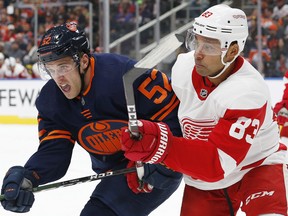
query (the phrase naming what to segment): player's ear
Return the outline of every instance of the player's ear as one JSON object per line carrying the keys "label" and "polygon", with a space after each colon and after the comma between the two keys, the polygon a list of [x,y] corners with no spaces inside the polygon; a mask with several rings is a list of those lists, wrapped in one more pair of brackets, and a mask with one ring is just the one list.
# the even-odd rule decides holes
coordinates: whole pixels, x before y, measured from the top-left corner
{"label": "player's ear", "polygon": [[236,55],[238,55],[239,50],[239,46],[238,46],[237,42],[232,42],[228,49],[228,50],[225,57],[226,57],[226,62],[229,62],[233,60]]}
{"label": "player's ear", "polygon": [[80,66],[84,71],[88,69],[87,68],[89,67],[89,60],[90,62],[89,56],[85,53],[84,53],[81,58],[80,61]]}

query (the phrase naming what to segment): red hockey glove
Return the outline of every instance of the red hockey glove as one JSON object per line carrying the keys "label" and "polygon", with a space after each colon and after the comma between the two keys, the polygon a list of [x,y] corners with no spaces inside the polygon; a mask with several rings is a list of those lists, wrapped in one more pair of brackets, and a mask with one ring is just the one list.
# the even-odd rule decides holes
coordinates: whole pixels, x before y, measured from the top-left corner
{"label": "red hockey glove", "polygon": [[288,110],[284,107],[283,107],[278,111],[279,112],[275,114],[277,114],[277,119],[278,125],[283,126],[284,126],[285,122],[287,125],[288,121]]}
{"label": "red hockey glove", "polygon": [[171,144],[172,136],[173,136],[169,128],[165,123],[157,122],[159,123],[142,120],[138,122],[139,131],[141,135],[141,140],[136,140],[132,138],[130,133],[127,127],[122,128],[122,148],[125,152],[125,157],[133,161],[140,161],[152,164],[162,162],[165,158],[168,152],[169,148]]}
{"label": "red hockey glove", "polygon": [[287,137],[288,139],[288,110],[284,107],[282,107],[279,111],[277,115],[277,122],[279,126],[280,130],[280,137]]}
{"label": "red hockey glove", "polygon": [[[144,167],[142,166],[139,170],[137,167],[137,172],[134,172],[126,174],[127,183],[129,188],[136,194],[141,193],[149,193],[152,191],[153,187],[153,186],[149,184],[142,181],[142,177],[144,176]],[[134,167],[136,166],[136,163],[133,161],[129,161],[127,168]]]}
{"label": "red hockey glove", "polygon": [[275,105],[273,109],[274,112],[277,116],[279,112],[282,108],[284,108],[288,109],[288,100],[284,100],[283,98],[283,100],[275,104]]}

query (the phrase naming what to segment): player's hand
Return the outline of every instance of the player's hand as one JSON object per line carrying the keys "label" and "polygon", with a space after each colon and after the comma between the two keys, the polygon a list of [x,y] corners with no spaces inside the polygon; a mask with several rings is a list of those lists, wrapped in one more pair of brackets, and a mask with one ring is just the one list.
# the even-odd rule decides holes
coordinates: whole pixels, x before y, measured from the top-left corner
{"label": "player's hand", "polygon": [[[136,194],[141,193],[149,193],[152,191],[153,187],[153,186],[147,183],[142,181],[142,177],[144,176],[144,166],[140,166],[142,167],[135,169],[138,171],[126,174],[127,183],[129,188]],[[135,165],[137,164],[133,161],[129,161],[127,167],[128,168],[137,166]]]}
{"label": "player's hand", "polygon": [[281,109],[284,108],[288,109],[288,100],[283,100],[281,101],[276,103],[273,109],[274,113],[277,114],[278,114]]}
{"label": "player's hand", "polygon": [[2,206],[7,210],[14,212],[24,213],[29,211],[32,206],[34,202],[34,195],[32,192],[32,188],[38,186],[39,177],[36,173],[28,170],[23,167],[19,166],[15,166],[10,168],[4,178],[2,187],[1,194],[4,194],[4,200],[1,201]]}
{"label": "player's hand", "polygon": [[165,123],[159,122],[158,123],[145,120],[140,120],[142,121],[138,121],[139,132],[141,135],[141,139],[138,140],[132,139],[129,131],[127,127],[122,128],[122,135],[121,139],[122,143],[122,148],[125,152],[125,157],[133,161],[140,161],[152,164],[154,163],[158,163],[162,162],[165,158],[168,152],[170,146],[172,142],[172,138],[173,136],[169,128]]}
{"label": "player's hand", "polygon": [[284,107],[283,107],[278,111],[277,116],[277,122],[279,126],[280,132],[280,137],[286,137],[287,139],[288,135],[288,110]]}
{"label": "player's hand", "polygon": [[282,126],[286,123],[288,123],[288,110],[284,107],[283,107],[278,111],[277,116],[277,120],[278,124]]}

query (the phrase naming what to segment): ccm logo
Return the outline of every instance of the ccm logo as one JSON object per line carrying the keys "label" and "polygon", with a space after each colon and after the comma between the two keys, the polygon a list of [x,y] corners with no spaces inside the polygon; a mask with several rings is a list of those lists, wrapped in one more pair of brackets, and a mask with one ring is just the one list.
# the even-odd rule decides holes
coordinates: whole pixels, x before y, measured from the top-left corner
{"label": "ccm logo", "polygon": [[251,200],[255,200],[254,199],[266,196],[273,196],[273,195],[275,191],[269,191],[271,192],[265,191],[260,191],[262,192],[258,192],[251,195],[247,197],[246,202],[246,206]]}

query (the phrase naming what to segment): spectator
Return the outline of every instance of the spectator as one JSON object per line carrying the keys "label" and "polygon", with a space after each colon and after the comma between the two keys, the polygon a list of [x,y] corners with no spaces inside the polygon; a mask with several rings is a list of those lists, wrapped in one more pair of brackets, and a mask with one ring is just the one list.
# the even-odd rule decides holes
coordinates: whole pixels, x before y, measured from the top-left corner
{"label": "spectator", "polygon": [[27,70],[21,63],[17,62],[15,58],[13,57],[8,57],[10,58],[6,58],[2,67],[3,73],[3,78],[9,79],[18,78],[22,79],[31,78]]}
{"label": "spectator", "polygon": [[282,77],[284,76],[288,69],[288,64],[287,57],[283,54],[281,52],[278,60],[276,63],[276,69],[279,73],[279,76]]}
{"label": "spectator", "polygon": [[3,53],[1,51],[0,54],[0,78],[3,78],[4,74],[4,72],[2,68],[2,67],[4,63],[5,57]]}
{"label": "spectator", "polygon": [[15,41],[13,41],[10,45],[10,47],[8,47],[7,54],[7,55],[15,58],[19,61],[22,62],[24,55],[25,57],[26,52],[27,51],[25,51],[21,49],[20,50],[19,44]]}
{"label": "spectator", "polygon": [[272,17],[276,19],[279,19],[286,16],[287,14],[288,16],[288,5],[285,0],[275,0],[276,6],[273,7],[273,12]]}
{"label": "spectator", "polygon": [[7,29],[4,34],[2,38],[3,42],[11,42],[15,40],[16,35],[15,30],[15,26],[13,24],[9,24],[7,27]]}
{"label": "spectator", "polygon": [[145,1],[141,4],[140,8],[140,12],[139,12],[141,16],[140,26],[141,25],[143,25],[149,22],[155,18],[155,14],[154,10],[155,0],[143,0]]}
{"label": "spectator", "polygon": [[[262,74],[264,77],[265,75],[265,71],[269,70],[270,66],[271,56],[271,52],[269,48],[267,46],[265,38],[263,36],[262,41],[262,51],[261,53],[262,57],[262,61],[261,70],[258,71],[263,71]],[[253,44],[256,44],[256,46],[251,48],[249,52],[248,60],[257,70],[258,68],[259,60],[258,49],[258,45],[257,47],[258,41],[257,41]]]}
{"label": "spectator", "polygon": [[46,31],[55,25],[54,18],[53,14],[49,11],[46,13],[45,20],[45,27]]}
{"label": "spectator", "polygon": [[133,29],[135,26],[135,7],[133,3],[132,5],[132,2],[128,0],[121,0],[118,6],[118,10],[117,13],[114,18],[116,22],[116,30],[117,30],[121,33],[119,34],[124,34],[129,31]]}
{"label": "spectator", "polygon": [[62,24],[66,22],[69,17],[67,13],[68,8],[64,5],[60,5],[62,6],[59,6],[57,12],[58,12],[58,16],[55,18],[57,18],[56,22],[59,24]]}
{"label": "spectator", "polygon": [[284,46],[284,42],[283,38],[278,30],[278,26],[276,24],[272,24],[269,28],[269,30],[267,36],[267,46],[270,50],[272,59],[271,60],[271,70],[269,70],[267,75],[273,77],[277,77],[284,76],[277,70],[276,69],[276,65],[280,58],[280,56]]}

